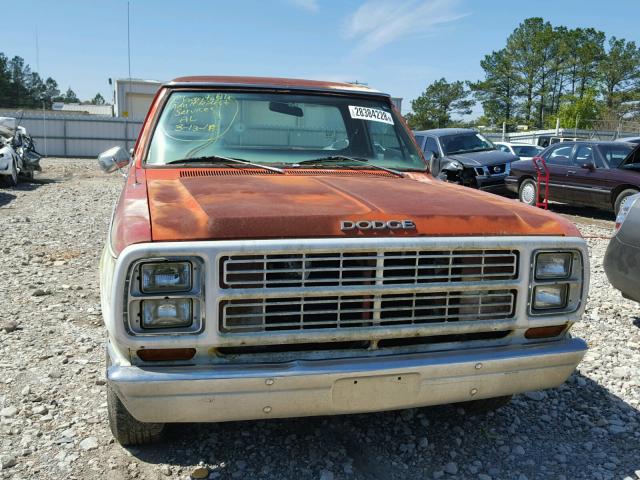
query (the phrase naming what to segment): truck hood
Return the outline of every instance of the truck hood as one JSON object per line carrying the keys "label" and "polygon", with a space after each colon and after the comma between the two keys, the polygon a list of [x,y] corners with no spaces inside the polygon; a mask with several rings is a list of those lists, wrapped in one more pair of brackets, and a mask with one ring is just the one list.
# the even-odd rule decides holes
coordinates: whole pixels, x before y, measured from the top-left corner
{"label": "truck hood", "polygon": [[512,154],[498,150],[491,150],[487,151],[473,152],[449,155],[446,156],[447,159],[456,160],[466,166],[472,167],[481,166],[488,166],[498,164],[502,164],[518,160],[518,157]]}
{"label": "truck hood", "polygon": [[[411,179],[349,172],[344,176],[319,172],[313,175],[265,175],[193,176],[183,177],[156,170],[146,170],[152,241],[333,237],[374,236],[434,236],[561,235],[578,236],[578,232],[570,222],[558,216],[486,193],[434,180],[426,175],[414,175]],[[409,220],[416,224],[416,230],[356,230],[345,232],[340,229],[342,220],[352,221],[373,220]]]}

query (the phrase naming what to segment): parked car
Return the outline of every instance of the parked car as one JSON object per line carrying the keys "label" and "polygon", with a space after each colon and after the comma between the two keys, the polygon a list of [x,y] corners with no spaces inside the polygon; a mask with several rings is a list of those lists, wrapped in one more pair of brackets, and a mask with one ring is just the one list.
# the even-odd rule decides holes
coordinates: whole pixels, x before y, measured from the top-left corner
{"label": "parked car", "polygon": [[18,184],[18,175],[19,169],[18,165],[20,160],[17,154],[13,148],[9,140],[4,137],[0,136],[0,186],[7,187],[11,187]]}
{"label": "parked car", "polygon": [[521,160],[529,160],[538,155],[545,149],[536,145],[502,142],[494,142],[494,145],[501,151],[515,155]]}
{"label": "parked car", "polygon": [[607,277],[612,285],[621,292],[623,297],[640,302],[640,193],[627,198],[616,218],[616,233],[611,240],[606,251],[603,264]]}
{"label": "parked car", "polygon": [[[629,155],[635,145],[626,143],[593,141],[591,142],[565,142],[552,145],[543,151],[540,156],[545,160],[549,170],[549,200],[575,205],[595,207],[613,211],[617,214],[622,204],[626,198],[640,191],[640,163],[635,161],[633,156]],[[520,201],[529,205],[535,205],[537,191],[536,170],[532,160],[522,160],[512,163],[510,175],[505,181],[508,189],[518,194]]]}
{"label": "parked car", "polygon": [[107,401],[111,431],[122,445],[157,440],[166,422],[208,422],[369,412],[465,401],[467,408],[497,408],[515,393],[559,386],[572,373],[587,349],[585,342],[566,333],[583,315],[589,281],[588,250],[576,227],[564,218],[486,193],[434,180],[389,96],[360,85],[270,78],[230,77],[186,77],[160,87],[141,130],[132,158],[119,146],[98,157],[104,171],[129,170],[114,213],[100,265],[101,306],[107,330]]}
{"label": "parked car", "polygon": [[541,135],[537,137],[537,145],[544,148],[557,143],[571,142],[578,141],[587,140],[586,138],[578,137],[568,137],[549,135]]}
{"label": "parked car", "polygon": [[0,117],[0,186],[5,186],[9,187],[17,185],[20,178],[33,178],[34,171],[41,171],[39,163],[41,156],[36,152],[34,143],[24,127],[18,125],[17,119],[10,117]]}
{"label": "parked car", "polygon": [[620,138],[615,141],[619,142],[632,143],[636,144],[640,144],[640,136],[635,136],[637,137],[626,137]]}
{"label": "parked car", "polygon": [[432,157],[430,167],[432,174],[438,178],[478,189],[500,193],[505,191],[504,180],[508,174],[510,163],[518,159],[515,155],[503,152],[497,149],[493,143],[475,130],[455,128],[443,128],[414,132],[416,141],[428,159]]}

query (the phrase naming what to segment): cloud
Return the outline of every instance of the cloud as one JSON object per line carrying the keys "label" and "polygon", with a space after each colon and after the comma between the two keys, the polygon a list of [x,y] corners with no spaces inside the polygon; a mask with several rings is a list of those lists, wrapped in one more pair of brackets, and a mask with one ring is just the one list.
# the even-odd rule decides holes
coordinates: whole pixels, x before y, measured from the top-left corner
{"label": "cloud", "polygon": [[438,25],[455,21],[467,15],[457,12],[459,0],[404,0],[400,1],[388,0],[369,0],[359,7],[347,20],[345,31],[345,37],[355,39],[357,43],[353,54],[365,54],[370,53],[388,44],[401,39],[430,33]]}
{"label": "cloud", "polygon": [[288,3],[296,7],[301,8],[310,12],[314,13],[318,11],[319,7],[317,0],[287,0]]}

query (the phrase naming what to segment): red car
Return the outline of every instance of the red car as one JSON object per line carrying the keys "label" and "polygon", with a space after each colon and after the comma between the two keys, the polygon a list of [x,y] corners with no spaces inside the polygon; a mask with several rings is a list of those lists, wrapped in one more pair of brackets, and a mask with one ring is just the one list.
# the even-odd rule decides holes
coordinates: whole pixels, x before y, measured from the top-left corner
{"label": "red car", "polygon": [[[545,160],[549,170],[549,200],[575,205],[595,207],[613,211],[617,214],[625,199],[634,194],[640,192],[640,158],[634,144],[619,142],[593,141],[581,141],[577,142],[565,142],[551,145],[539,155]],[[535,205],[537,192],[536,171],[532,159],[512,162],[510,175],[505,181],[508,189],[518,194],[519,201],[531,205]]]}

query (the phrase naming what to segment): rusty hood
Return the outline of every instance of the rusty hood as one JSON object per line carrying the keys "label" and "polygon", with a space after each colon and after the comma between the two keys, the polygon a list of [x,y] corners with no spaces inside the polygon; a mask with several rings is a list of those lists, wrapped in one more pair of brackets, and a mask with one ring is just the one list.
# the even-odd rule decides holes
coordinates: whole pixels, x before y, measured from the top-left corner
{"label": "rusty hood", "polygon": [[[147,185],[152,237],[154,241],[331,237],[376,236],[478,236],[518,235],[580,235],[574,226],[561,217],[490,194],[437,181],[425,175],[413,175],[409,179],[377,174],[345,175],[322,171],[308,175],[231,174],[227,176],[214,176],[159,169],[147,171]],[[372,220],[409,220],[416,224],[416,230],[342,231],[340,227],[343,220],[353,221]]]}

